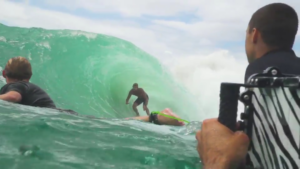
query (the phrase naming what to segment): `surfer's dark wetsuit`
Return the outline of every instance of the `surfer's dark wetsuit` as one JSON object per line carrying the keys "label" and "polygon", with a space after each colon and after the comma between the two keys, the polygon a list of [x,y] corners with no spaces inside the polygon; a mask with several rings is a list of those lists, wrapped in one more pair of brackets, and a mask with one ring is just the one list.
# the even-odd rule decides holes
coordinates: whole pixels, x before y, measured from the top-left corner
{"label": "surfer's dark wetsuit", "polygon": [[278,68],[281,72],[285,74],[289,74],[300,75],[300,58],[297,57],[293,50],[275,50],[267,53],[260,58],[255,60],[251,63],[248,66],[246,70],[245,77],[245,83],[249,77],[254,74],[263,72],[263,71],[269,67],[274,67]]}
{"label": "surfer's dark wetsuit", "polygon": [[21,97],[22,95],[22,99],[19,103],[19,104],[38,107],[56,108],[56,107],[53,101],[45,91],[38,86],[32,83],[27,82],[23,81],[19,81],[17,82],[9,83],[3,86],[0,91],[0,94],[4,94],[10,91],[14,91],[20,93]]}
{"label": "surfer's dark wetsuit", "polygon": [[78,113],[72,110],[63,109],[57,108],[53,101],[47,93],[42,89],[38,86],[32,83],[23,81],[16,81],[18,82],[9,83],[3,86],[0,91],[0,94],[4,94],[10,91],[14,91],[19,93],[22,97],[22,100],[18,103],[20,104],[30,106],[48,108],[56,109],[56,110],[67,113],[74,114],[78,115]]}

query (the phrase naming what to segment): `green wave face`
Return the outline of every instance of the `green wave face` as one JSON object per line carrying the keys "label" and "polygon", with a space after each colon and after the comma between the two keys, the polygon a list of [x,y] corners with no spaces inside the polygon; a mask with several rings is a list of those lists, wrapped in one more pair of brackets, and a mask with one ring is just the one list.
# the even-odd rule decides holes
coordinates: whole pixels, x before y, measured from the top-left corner
{"label": "green wave face", "polygon": [[[129,91],[133,83],[137,83],[149,94],[149,108],[151,111],[156,110],[161,110],[168,107],[182,116],[189,117],[188,115],[197,111],[197,107],[193,100],[193,97],[174,80],[167,70],[160,64],[158,60],[146,53],[129,42],[109,36],[78,31],[62,30],[47,30],[35,28],[26,28],[8,27],[0,24],[0,37],[1,65],[4,66],[8,59],[15,56],[23,56],[29,59],[32,64],[33,70],[33,75],[31,82],[39,85],[48,92],[55,102],[58,107],[71,109],[81,114],[85,114],[103,117],[126,117],[135,115],[130,105],[125,105],[125,100]],[[129,102],[133,103],[136,98],[134,95]],[[140,113],[145,114],[142,110],[142,106],[139,106]]]}
{"label": "green wave face", "polygon": [[[132,97],[128,106],[124,102],[133,83],[137,83],[149,94],[149,110],[156,111],[169,107],[184,119],[189,120],[197,113],[198,109],[193,97],[178,83],[174,80],[165,67],[161,65],[159,61],[130,43],[120,39],[108,36],[79,31],[61,30],[48,30],[33,28],[26,28],[8,27],[0,24],[0,66],[4,66],[10,57],[23,56],[31,60],[33,71],[33,76],[31,81],[46,90],[60,108],[71,109],[83,115],[92,115],[98,117],[112,118],[117,120],[104,120],[91,119],[84,116],[75,116],[58,112],[54,110],[26,106],[0,101],[0,164],[1,168],[27,169],[31,168],[56,169],[90,169],[95,168],[106,169],[110,168],[137,169],[155,168],[160,169],[174,168],[179,169],[197,169],[201,168],[195,144],[195,138],[194,134],[183,136],[176,133],[180,127],[161,126],[135,121],[125,121],[116,119],[135,115],[131,106],[136,97]],[[139,109],[141,114],[145,114],[140,105]],[[5,85],[2,77],[0,86]]]}

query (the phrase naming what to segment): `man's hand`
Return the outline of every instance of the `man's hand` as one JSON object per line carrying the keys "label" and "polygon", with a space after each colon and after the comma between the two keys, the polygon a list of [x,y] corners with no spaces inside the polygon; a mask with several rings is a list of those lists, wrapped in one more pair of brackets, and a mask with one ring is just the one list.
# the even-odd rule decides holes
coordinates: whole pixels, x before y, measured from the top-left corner
{"label": "man's hand", "polygon": [[197,132],[196,137],[198,141],[197,150],[201,159],[205,169],[214,168],[224,169],[231,168],[236,168],[245,158],[248,149],[249,143],[249,139],[247,135],[242,132],[233,132],[225,126],[219,123],[217,119],[209,119],[204,121],[203,121],[201,130]]}
{"label": "man's hand", "polygon": [[129,104],[127,100],[126,103],[127,104]]}

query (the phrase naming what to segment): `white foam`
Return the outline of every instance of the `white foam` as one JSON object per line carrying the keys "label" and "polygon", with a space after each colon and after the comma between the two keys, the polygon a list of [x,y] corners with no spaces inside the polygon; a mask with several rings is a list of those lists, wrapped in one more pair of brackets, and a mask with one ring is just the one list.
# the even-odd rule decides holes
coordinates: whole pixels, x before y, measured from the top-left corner
{"label": "white foam", "polygon": [[83,35],[84,36],[88,39],[90,40],[91,39],[95,39],[98,35],[95,33],[86,32],[82,31],[71,31],[71,35],[74,36],[79,36]]}
{"label": "white foam", "polygon": [[41,46],[46,48],[50,50],[51,48],[50,44],[48,43],[50,42],[40,42],[42,43],[37,43],[36,46]]}
{"label": "white foam", "polygon": [[[2,75],[1,73],[0,80],[0,85],[2,86],[6,84],[6,80],[5,79]],[[0,70],[2,73],[3,69],[0,65]]]}
{"label": "white foam", "polygon": [[[247,64],[246,58],[239,62],[236,57],[244,57],[246,56],[233,56],[229,51],[223,50],[219,50],[205,56],[194,56],[177,59],[175,64],[171,67],[171,71],[175,77],[178,81],[182,82],[189,91],[196,96],[199,107],[202,112],[197,112],[191,113],[187,115],[190,119],[194,119],[201,120],[208,118],[217,117],[219,109],[219,102],[220,82],[234,82],[243,83],[244,75]],[[243,111],[243,105],[239,103],[239,112]]]}
{"label": "white foam", "polygon": [[5,37],[1,36],[0,37],[0,41],[6,42],[7,41]]}

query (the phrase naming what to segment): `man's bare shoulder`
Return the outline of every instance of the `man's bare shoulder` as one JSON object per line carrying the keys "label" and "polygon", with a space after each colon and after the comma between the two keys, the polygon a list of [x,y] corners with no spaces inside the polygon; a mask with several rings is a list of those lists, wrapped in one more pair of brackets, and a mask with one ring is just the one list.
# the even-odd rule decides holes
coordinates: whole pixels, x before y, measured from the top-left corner
{"label": "man's bare shoulder", "polygon": [[139,91],[144,91],[144,89],[142,88],[138,88]]}

